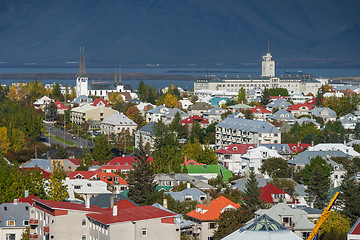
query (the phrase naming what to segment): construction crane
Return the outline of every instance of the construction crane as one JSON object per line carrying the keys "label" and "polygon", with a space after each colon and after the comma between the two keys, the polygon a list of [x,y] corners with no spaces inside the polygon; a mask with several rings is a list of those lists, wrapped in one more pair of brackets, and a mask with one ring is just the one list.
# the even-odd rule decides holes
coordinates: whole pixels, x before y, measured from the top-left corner
{"label": "construction crane", "polygon": [[337,191],[332,199],[326,208],[321,215],[314,228],[308,237],[307,240],[313,240],[314,237],[317,233],[319,229],[323,223],[330,214],[331,212],[331,208],[333,205],[336,199],[340,193],[340,190],[337,190]]}

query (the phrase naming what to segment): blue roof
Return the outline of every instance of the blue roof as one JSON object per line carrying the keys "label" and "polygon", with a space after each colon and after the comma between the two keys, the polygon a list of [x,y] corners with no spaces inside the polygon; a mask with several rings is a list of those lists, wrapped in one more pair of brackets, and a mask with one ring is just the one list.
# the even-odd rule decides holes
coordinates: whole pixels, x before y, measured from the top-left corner
{"label": "blue roof", "polygon": [[53,171],[52,170],[51,160],[47,159],[31,159],[30,161],[22,165],[23,168],[30,168],[38,166],[39,167],[43,170],[49,172]]}
{"label": "blue roof", "polygon": [[215,97],[211,99],[210,102],[212,106],[218,106],[220,101],[225,100],[225,101],[229,101],[231,99],[227,98],[219,97]]}

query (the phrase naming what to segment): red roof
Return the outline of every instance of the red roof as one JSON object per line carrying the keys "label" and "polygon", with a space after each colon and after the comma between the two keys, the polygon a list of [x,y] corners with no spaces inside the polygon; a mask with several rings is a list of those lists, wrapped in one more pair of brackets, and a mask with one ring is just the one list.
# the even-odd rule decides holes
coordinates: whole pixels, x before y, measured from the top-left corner
{"label": "red roof", "polygon": [[[36,200],[40,200],[40,199],[32,194],[30,195],[29,196],[25,198],[21,198],[17,199],[19,201],[17,202],[21,202],[25,203],[26,202],[32,205],[35,201]],[[11,202],[13,202],[12,200]]]}
{"label": "red roof", "polygon": [[116,171],[124,169],[133,169],[132,165],[104,165],[100,167],[97,171],[99,172],[104,169],[116,170]]}
{"label": "red roof", "polygon": [[103,211],[103,208],[96,206],[90,206],[90,208],[86,208],[84,204],[80,204],[68,202],[64,202],[48,200],[40,199],[34,199],[36,203],[41,203],[39,204],[45,205],[53,209],[70,210],[84,211],[91,212],[99,212]]}
{"label": "red roof", "polygon": [[129,201],[130,200],[123,199],[119,201],[114,205],[117,205],[118,207],[118,209],[125,209],[127,208],[138,207]]}
{"label": "red roof", "polygon": [[290,112],[292,110],[298,110],[302,107],[307,107],[310,111],[313,107],[313,105],[311,104],[297,103],[299,104],[290,105],[289,108]]}
{"label": "red roof", "polygon": [[223,196],[220,196],[209,203],[209,205],[203,204],[198,204],[195,210],[192,211],[187,214],[186,215],[196,219],[198,219],[202,221],[212,221],[218,219],[222,211],[222,210],[230,205],[235,208],[240,208],[240,204],[235,203]]}
{"label": "red roof", "polygon": [[109,224],[122,222],[137,221],[145,220],[149,219],[164,218],[173,217],[177,215],[167,211],[151,206],[141,206],[139,207],[118,208],[118,212],[117,216],[113,216],[113,209],[108,209],[99,214],[95,213],[89,214],[86,215],[89,217],[104,224]]}
{"label": "red roof", "polygon": [[355,235],[360,235],[360,217],[359,217],[355,224],[353,226],[350,230],[348,234]]}
{"label": "red roof", "polygon": [[181,165],[207,165],[205,164],[196,162],[196,161],[192,159],[188,160],[187,161],[187,156],[185,156],[184,159],[184,163],[180,164]]}
{"label": "red roof", "polygon": [[257,113],[267,113],[272,114],[272,112],[268,110],[261,107],[255,107],[248,110],[252,111],[250,112]]}
{"label": "red roof", "polygon": [[82,179],[89,179],[95,177],[97,176],[95,175],[97,175],[95,171],[73,171],[75,172],[70,172],[68,173],[68,177],[71,179],[75,179],[76,177],[76,176],[80,175]]}
{"label": "red roof", "polygon": [[297,144],[290,143],[289,145],[288,143],[290,150],[294,153],[298,153],[305,150],[310,146],[311,146],[311,145],[307,143],[303,143]]}
{"label": "red roof", "polygon": [[279,99],[280,98],[285,99],[285,96],[270,96],[270,99]]}
{"label": "red roof", "polygon": [[249,149],[254,148],[255,148],[255,144],[232,144],[228,146],[227,146],[223,149],[221,149],[217,150],[217,153],[226,154],[246,154]]}
{"label": "red roof", "polygon": [[[43,175],[43,178],[48,179],[46,178],[50,178],[51,174],[51,173],[48,172],[40,168],[39,168],[41,171]],[[33,171],[35,170],[35,167],[29,167],[25,168],[21,168],[21,170],[26,171],[30,171],[28,170]]]}
{"label": "red roof", "polygon": [[[135,157],[116,157],[114,158],[104,165],[133,165],[131,164],[135,161]],[[151,163],[153,161],[153,157],[148,157],[148,159]]]}
{"label": "red roof", "polygon": [[100,102],[104,103],[105,107],[110,107],[110,106],[107,101],[102,98],[97,98],[93,100],[90,104],[90,105],[95,106],[97,106]]}
{"label": "red roof", "polygon": [[118,181],[117,182],[121,185],[127,185],[127,181],[122,178],[118,175],[114,173],[110,172],[108,173],[99,171],[98,174],[97,174],[100,180],[107,183],[114,184],[112,183],[116,180],[108,180],[108,178],[111,178],[112,179],[116,177],[118,178]]}
{"label": "red roof", "polygon": [[179,122],[182,124],[192,124],[194,122],[199,122],[201,124],[209,124],[209,123],[206,119],[202,118],[197,115],[193,115],[195,116],[190,116],[190,117],[185,119]]}
{"label": "red roof", "polygon": [[63,109],[66,110],[70,108],[64,105],[64,104],[57,100],[56,99],[55,104],[58,110],[61,109]]}
{"label": "red roof", "polygon": [[[268,184],[262,188],[261,189],[260,199],[267,203],[274,203],[272,194],[287,194],[285,191],[271,184]],[[295,202],[295,199],[291,197],[292,201],[290,202],[293,203]]]}

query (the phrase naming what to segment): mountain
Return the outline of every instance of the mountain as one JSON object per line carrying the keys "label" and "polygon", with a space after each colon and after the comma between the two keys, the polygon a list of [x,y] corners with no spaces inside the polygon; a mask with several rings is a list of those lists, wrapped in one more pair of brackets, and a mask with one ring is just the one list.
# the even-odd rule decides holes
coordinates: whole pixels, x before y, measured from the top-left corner
{"label": "mountain", "polygon": [[360,38],[360,1],[290,0],[227,0],[221,1],[211,0],[50,0],[1,0],[0,5],[0,62],[6,62],[10,65],[33,63],[49,65],[63,65],[67,62],[78,62],[79,47],[84,45],[87,65],[123,66],[149,63],[172,64],[227,64],[231,65],[246,64],[260,64],[261,57],[265,52],[269,41],[273,57],[280,66],[296,66],[314,65],[359,66]]}

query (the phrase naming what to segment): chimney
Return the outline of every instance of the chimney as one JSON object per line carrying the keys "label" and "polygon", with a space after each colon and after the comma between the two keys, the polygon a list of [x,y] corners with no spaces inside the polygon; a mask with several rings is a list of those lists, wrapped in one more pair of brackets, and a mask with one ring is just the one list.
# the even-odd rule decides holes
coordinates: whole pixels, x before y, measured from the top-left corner
{"label": "chimney", "polygon": [[191,185],[188,181],[187,184],[187,188],[191,188]]}
{"label": "chimney", "polygon": [[15,204],[19,203],[18,202],[18,199],[14,199],[13,202]]}
{"label": "chimney", "polygon": [[297,145],[298,149],[300,146],[300,142],[298,140]]}
{"label": "chimney", "polygon": [[184,159],[184,164],[187,164],[187,156],[185,156]]}
{"label": "chimney", "polygon": [[85,208],[90,208],[90,196],[88,195],[86,195],[84,196],[85,200]]}
{"label": "chimney", "polygon": [[26,198],[30,195],[29,194],[28,190],[25,190],[24,195],[25,199]]}
{"label": "chimney", "polygon": [[313,148],[314,145],[314,141],[311,141],[311,145]]}
{"label": "chimney", "polygon": [[114,197],[113,193],[110,197],[110,207],[113,208],[114,206]]}
{"label": "chimney", "polygon": [[113,216],[117,216],[118,214],[118,209],[117,205],[114,205],[113,208]]}
{"label": "chimney", "polygon": [[165,197],[163,200],[163,207],[168,208],[167,200]]}

